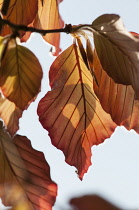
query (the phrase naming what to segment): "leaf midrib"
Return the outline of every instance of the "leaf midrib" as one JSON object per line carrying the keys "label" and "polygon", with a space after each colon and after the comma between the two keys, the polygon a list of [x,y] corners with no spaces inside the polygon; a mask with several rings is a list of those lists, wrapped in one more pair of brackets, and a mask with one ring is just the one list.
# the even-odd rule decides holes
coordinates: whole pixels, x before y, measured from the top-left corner
{"label": "leaf midrib", "polygon": [[86,125],[87,127],[86,123],[87,125],[86,114],[87,116],[86,101],[84,88],[84,84],[83,80],[82,71],[81,65],[79,59],[79,54],[77,48],[77,47],[74,43],[74,47],[75,55],[76,59],[78,68],[79,78],[81,86],[81,89],[83,101],[84,111],[85,115],[84,130],[86,130]]}

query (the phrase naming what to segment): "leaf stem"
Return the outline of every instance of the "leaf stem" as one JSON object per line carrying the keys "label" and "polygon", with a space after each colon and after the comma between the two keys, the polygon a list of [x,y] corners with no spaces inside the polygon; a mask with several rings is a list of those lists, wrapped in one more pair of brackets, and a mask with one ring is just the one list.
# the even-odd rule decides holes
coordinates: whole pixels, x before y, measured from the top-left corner
{"label": "leaf stem", "polygon": [[87,30],[92,32],[93,31],[95,30],[91,27],[93,26],[89,24],[80,24],[80,25],[72,27],[71,33],[73,33],[79,31],[80,29],[83,30]]}

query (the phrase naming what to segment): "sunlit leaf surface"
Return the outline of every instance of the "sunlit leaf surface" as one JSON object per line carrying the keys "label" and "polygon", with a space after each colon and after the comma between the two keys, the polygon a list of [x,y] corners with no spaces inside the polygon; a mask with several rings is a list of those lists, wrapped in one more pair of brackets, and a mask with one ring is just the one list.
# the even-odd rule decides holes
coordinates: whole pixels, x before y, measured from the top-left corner
{"label": "sunlit leaf surface", "polygon": [[[13,23],[18,24],[28,25],[29,24],[32,22],[36,15],[38,7],[38,0],[10,0],[10,3],[7,15],[3,17],[6,19],[7,19]],[[10,30],[8,26],[4,27],[2,31],[2,35],[6,35],[12,32]],[[0,10],[2,7],[3,0],[0,0]]]}
{"label": "sunlit leaf surface", "polygon": [[0,85],[3,93],[5,97],[16,104],[16,106],[22,110],[24,110],[27,105],[34,99],[38,93],[40,89],[42,74],[42,70],[39,62],[35,55],[28,49],[24,47],[17,44],[16,42],[17,41],[12,39],[8,44],[8,46],[4,56],[1,62],[0,75]]}
{"label": "sunlit leaf surface", "polygon": [[139,99],[139,44],[139,37],[135,36],[127,31],[125,28],[121,19],[118,15],[111,14],[105,14],[107,15],[103,15],[98,18],[92,23],[92,27],[94,31],[94,41],[96,50],[101,63],[103,68],[108,74],[111,78],[112,77],[115,82],[118,83],[126,85],[132,85],[133,89],[135,90],[136,98]]}
{"label": "sunlit leaf surface", "polygon": [[50,69],[50,83],[53,91],[48,92],[44,97],[39,103],[38,110],[39,119],[43,127],[48,130],[51,138],[52,144],[63,151],[65,155],[67,163],[74,166],[78,169],[78,173],[80,180],[91,164],[91,146],[101,143],[112,134],[114,130],[116,125],[112,121],[109,115],[104,112],[93,90],[92,76],[83,61],[78,49],[75,44],[71,46],[58,57],[52,65]]}
{"label": "sunlit leaf surface", "polygon": [[10,38],[9,36],[4,37],[0,36],[0,62],[1,64],[1,60],[4,55],[6,49]]}
{"label": "sunlit leaf surface", "polygon": [[7,127],[7,130],[12,137],[15,134],[19,128],[19,117],[20,119],[22,115],[22,111],[18,108],[16,107],[14,103],[5,98],[4,99],[1,95],[0,97],[0,118],[2,118],[6,127]]}
{"label": "sunlit leaf surface", "polygon": [[138,118],[139,112],[139,101],[135,100],[135,96],[133,88],[131,86],[127,86],[119,84],[116,84],[107,74],[103,69],[97,56],[95,52],[94,57],[94,68],[96,77],[99,84],[99,87],[94,81],[94,90],[96,94],[99,99],[104,110],[110,114],[112,118],[118,125],[122,125],[126,127],[128,130],[133,129],[138,133],[139,133],[139,122]]}
{"label": "sunlit leaf surface", "polygon": [[[63,28],[64,24],[63,20],[61,18],[59,13],[59,9],[58,4],[62,1],[58,2],[57,0],[43,0],[43,3],[42,0],[37,1],[39,2],[38,10],[38,14],[36,18],[34,23],[34,27],[42,29],[56,29]],[[52,53],[57,56],[60,51],[59,45],[60,39],[60,34],[58,33],[53,33],[49,34],[48,34],[43,37],[45,40],[47,42],[55,47],[55,52]]]}
{"label": "sunlit leaf surface", "polygon": [[33,149],[29,141],[26,137],[18,135],[14,137],[13,142],[9,137],[1,128],[0,131],[0,160],[1,164],[0,171],[0,195],[2,199],[3,204],[7,206],[11,205],[17,209],[21,209],[17,207],[21,204],[25,205],[23,209],[32,210],[30,209],[40,210],[44,209],[47,210],[51,210],[56,198],[57,191],[57,187],[55,183],[51,180],[50,175],[50,171],[49,166],[45,160],[43,153],[37,151]]}

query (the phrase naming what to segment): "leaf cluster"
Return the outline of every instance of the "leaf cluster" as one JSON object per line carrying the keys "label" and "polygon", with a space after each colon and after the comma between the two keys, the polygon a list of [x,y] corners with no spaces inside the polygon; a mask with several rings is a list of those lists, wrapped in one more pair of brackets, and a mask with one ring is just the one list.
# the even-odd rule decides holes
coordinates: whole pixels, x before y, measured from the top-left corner
{"label": "leaf cluster", "polygon": [[[43,71],[39,62],[35,55],[28,49],[22,46],[20,42],[26,42],[29,38],[32,32],[40,33],[45,41],[52,45],[54,50],[52,53],[56,58],[50,68],[49,77],[51,89],[40,101],[38,105],[37,112],[41,125],[48,131],[53,145],[64,152],[65,160],[68,164],[77,168],[78,175],[81,180],[91,164],[91,146],[99,144],[111,136],[117,126],[121,125],[125,126],[128,130],[133,129],[139,134],[138,116],[139,110],[139,76],[138,72],[139,64],[139,38],[138,34],[127,31],[120,17],[115,14],[106,14],[99,17],[90,24],[81,24],[76,26],[66,25],[64,29],[64,23],[59,13],[59,0],[26,0],[22,1],[16,0],[5,1],[1,0],[0,5],[1,12],[0,25],[0,88],[1,92],[0,97],[0,117],[3,122],[0,127],[0,195],[4,205],[12,206],[15,209],[52,209],[57,195],[57,186],[51,179],[49,166],[45,159],[43,154],[33,149],[30,142],[25,136],[21,136],[16,134],[19,128],[19,120],[22,116],[23,111],[27,109],[36,98],[41,89],[41,81],[43,77]],[[60,32],[70,33],[73,38],[73,43],[62,53],[59,45],[60,41]]]}

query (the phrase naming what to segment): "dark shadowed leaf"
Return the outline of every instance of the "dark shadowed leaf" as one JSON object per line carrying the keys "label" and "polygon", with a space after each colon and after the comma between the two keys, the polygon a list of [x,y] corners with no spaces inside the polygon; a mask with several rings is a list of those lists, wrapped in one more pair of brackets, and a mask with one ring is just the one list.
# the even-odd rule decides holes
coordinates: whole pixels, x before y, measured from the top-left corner
{"label": "dark shadowed leaf", "polygon": [[132,86],[135,91],[137,99],[139,99],[139,44],[139,37],[135,36],[126,30],[121,19],[118,15],[112,14],[106,14],[97,18],[92,24],[93,31],[94,37],[94,41],[96,50],[102,66],[103,68],[113,80],[117,83],[123,84],[126,85],[132,85]]}
{"label": "dark shadowed leaf", "polygon": [[91,44],[89,39],[86,37],[85,36],[86,42],[86,50],[85,50],[81,40],[78,36],[78,39],[76,36],[76,38],[79,48],[82,58],[86,66],[91,73],[93,77],[97,84],[98,84],[97,79],[96,81],[96,77],[94,73],[93,64],[93,52],[94,54],[93,50],[94,51]]}
{"label": "dark shadowed leaf", "polygon": [[86,52],[89,65],[91,73],[93,74],[93,70],[94,72],[93,67],[93,57],[94,51],[91,43],[89,39],[89,38],[85,41],[87,42],[86,47]]}
{"label": "dark shadowed leaf", "polygon": [[78,38],[76,38],[80,52],[80,53],[85,64],[88,69],[89,69],[89,67],[87,55],[81,40],[79,36]]}
{"label": "dark shadowed leaf", "polygon": [[[10,0],[10,3],[7,15],[3,17],[5,18],[3,19],[7,19],[13,23],[18,24],[28,25],[29,24],[32,22],[36,15],[38,7],[38,0]],[[11,31],[7,25],[6,27],[4,27],[1,34],[4,35],[10,34],[11,32]],[[3,0],[0,0],[0,9],[2,8]]]}
{"label": "dark shadowed leaf", "polygon": [[20,119],[22,115],[22,111],[18,108],[16,107],[14,103],[5,98],[1,96],[0,97],[0,118],[2,118],[7,129],[7,130],[12,137],[15,134],[19,128],[19,117]]}
{"label": "dark shadowed leaf", "polygon": [[120,209],[109,202],[103,198],[99,197],[101,196],[93,195],[85,195],[85,196],[74,198],[73,197],[70,201],[70,204],[74,206],[73,209],[74,210],[120,210]]}
{"label": "dark shadowed leaf", "polygon": [[30,141],[26,137],[17,135],[13,140],[5,133],[1,127],[0,132],[0,160],[1,164],[0,171],[0,195],[2,199],[3,204],[7,206],[12,205],[16,210],[21,208],[17,208],[22,204],[25,205],[23,209],[32,210],[30,209],[40,210],[44,209],[45,210],[51,210],[56,198],[57,191],[57,187],[55,183],[51,180],[50,175],[50,170],[49,166],[45,160],[43,153],[39,152],[32,148]]}
{"label": "dark shadowed leaf", "polygon": [[[59,13],[59,9],[58,4],[61,3],[56,0],[44,0],[42,5],[42,0],[37,1],[39,2],[38,9],[38,13],[36,18],[34,22],[34,27],[42,29],[56,29],[63,28],[64,24],[63,20],[61,18]],[[61,34],[57,33],[49,34],[47,34],[43,37],[45,41],[54,46],[55,47],[55,51],[53,53],[54,55],[58,55],[60,51],[61,51],[59,47],[60,39],[60,35]]]}
{"label": "dark shadowed leaf", "polygon": [[27,105],[34,99],[40,90],[41,81],[42,77],[42,70],[39,62],[35,55],[28,49],[24,47],[17,44],[16,40],[13,39],[9,41],[7,49],[3,57],[1,62],[0,75],[0,85],[3,93],[5,97],[16,104],[16,106],[22,110],[24,110]]}
{"label": "dark shadowed leaf", "polygon": [[1,12],[4,16],[5,15],[7,14],[10,3],[10,0],[6,0],[8,1],[4,0],[2,5]]}
{"label": "dark shadowed leaf", "polygon": [[81,179],[88,168],[91,164],[91,149],[92,145],[96,145],[103,142],[107,138],[112,134],[114,130],[116,125],[112,121],[109,115],[104,112],[93,90],[92,77],[89,71],[83,61],[78,48],[75,43],[66,50],[55,60],[50,69],[50,82],[52,90],[53,91],[49,91],[39,103],[38,110],[39,119],[43,127],[48,130],[51,138],[52,144],[63,151],[65,155],[67,164],[74,166],[78,169],[79,178]]}
{"label": "dark shadowed leaf", "polygon": [[133,129],[138,133],[139,133],[139,123],[138,119],[139,111],[139,101],[135,100],[135,96],[133,88],[131,86],[127,86],[119,84],[116,84],[107,74],[103,69],[97,56],[95,52],[94,54],[94,68],[96,77],[99,84],[99,87],[94,81],[94,90],[96,94],[99,99],[104,110],[110,114],[112,118],[118,125],[122,125],[126,127],[128,130]]}

